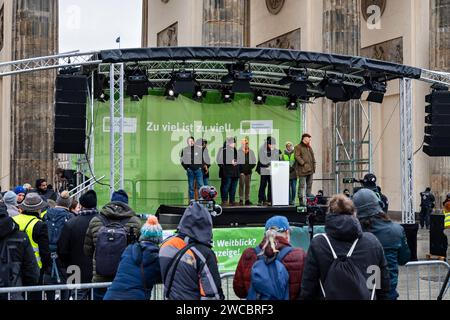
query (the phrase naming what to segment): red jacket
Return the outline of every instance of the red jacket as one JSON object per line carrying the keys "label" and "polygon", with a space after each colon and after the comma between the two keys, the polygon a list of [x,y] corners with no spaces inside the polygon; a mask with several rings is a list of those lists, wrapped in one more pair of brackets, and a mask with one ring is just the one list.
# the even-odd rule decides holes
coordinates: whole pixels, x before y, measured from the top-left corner
{"label": "red jacket", "polygon": [[[289,294],[290,300],[296,300],[299,296],[304,265],[306,255],[303,249],[298,248],[294,248],[282,261],[289,274]],[[244,299],[247,297],[251,282],[251,270],[254,264],[257,260],[257,256],[254,248],[248,248],[243,253],[238,264],[235,274],[233,284],[234,291],[239,298]],[[286,246],[290,246],[289,242],[284,237],[277,237],[277,250],[280,250]],[[265,252],[266,256],[271,257],[274,255],[270,245],[267,245]],[[265,238],[259,246],[261,249],[265,241]]]}

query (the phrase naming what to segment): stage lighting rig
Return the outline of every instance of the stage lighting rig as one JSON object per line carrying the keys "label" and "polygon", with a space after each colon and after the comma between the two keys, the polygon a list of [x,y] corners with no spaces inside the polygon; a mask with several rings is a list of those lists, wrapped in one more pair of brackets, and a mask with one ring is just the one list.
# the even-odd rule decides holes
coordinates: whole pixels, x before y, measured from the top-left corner
{"label": "stage lighting rig", "polygon": [[297,110],[298,108],[298,98],[295,96],[290,96],[288,101],[286,105],[286,108],[289,110]]}
{"label": "stage lighting rig", "polygon": [[199,85],[197,85],[195,89],[194,96],[193,94],[193,99],[197,101],[202,101],[204,97],[206,97],[207,92],[201,89],[203,88]]}
{"label": "stage lighting rig", "polygon": [[148,80],[147,71],[139,66],[135,66],[127,69],[125,73],[126,81],[126,94],[132,98],[131,101],[139,101],[144,95],[148,95],[148,89],[153,87],[152,83]]}
{"label": "stage lighting rig", "polygon": [[287,69],[285,70],[286,76],[279,81],[279,85],[285,85],[290,84],[289,95],[299,97],[305,99],[308,97],[308,85],[310,84],[309,77],[306,70]]}
{"label": "stage lighting rig", "polygon": [[228,84],[232,83],[232,91],[239,93],[247,93],[252,92],[250,82],[253,78],[253,74],[251,70],[250,64],[246,63],[238,62],[240,63],[226,65],[228,70],[228,74],[221,78],[221,83]]}
{"label": "stage lighting rig", "polygon": [[225,103],[231,103],[233,101],[234,97],[234,93],[233,93],[228,89],[223,89],[221,94],[222,96],[222,101]]}
{"label": "stage lighting rig", "polygon": [[367,101],[381,104],[384,100],[384,96],[387,90],[387,86],[386,83],[378,82],[369,82],[368,86],[371,91],[368,96]]}
{"label": "stage lighting rig", "polygon": [[263,91],[257,90],[254,94],[253,100],[256,105],[261,105],[265,104],[267,97],[261,92]]}

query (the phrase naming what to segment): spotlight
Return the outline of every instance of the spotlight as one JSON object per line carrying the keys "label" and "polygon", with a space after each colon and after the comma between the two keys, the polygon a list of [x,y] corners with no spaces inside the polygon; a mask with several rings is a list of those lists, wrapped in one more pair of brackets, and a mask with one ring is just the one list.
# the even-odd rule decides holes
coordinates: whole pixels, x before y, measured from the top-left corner
{"label": "spotlight", "polygon": [[238,93],[247,93],[252,91],[250,83],[253,77],[253,75],[250,69],[250,65],[245,63],[237,63],[235,64],[231,64],[226,66],[229,72],[221,80],[222,83],[227,84],[233,83],[232,87],[232,91]]}
{"label": "spotlight", "polygon": [[170,83],[166,88],[165,95],[167,100],[176,100],[174,99],[178,97],[178,95],[173,88],[173,87]]}
{"label": "spotlight", "polygon": [[262,91],[258,90],[259,91],[256,91],[254,95],[254,99],[253,100],[256,105],[261,105],[265,104],[267,97],[264,95],[263,95]]}
{"label": "spotlight", "polygon": [[199,101],[201,101],[206,95],[206,91],[203,91],[201,87],[202,86],[196,86],[195,91],[193,95],[193,99]]}
{"label": "spotlight", "polygon": [[231,103],[233,101],[234,97],[234,93],[233,93],[229,90],[228,89],[224,89],[222,92],[222,99],[224,103]]}
{"label": "spotlight", "polygon": [[135,95],[131,96],[131,101],[136,102],[140,101],[140,100],[139,96]]}
{"label": "spotlight", "polygon": [[286,76],[279,81],[279,85],[284,85],[291,84],[289,90],[289,95],[294,96],[300,97],[306,99],[308,96],[307,87],[308,89],[309,80],[308,82],[309,77],[305,71],[297,70],[293,69],[285,70]]}
{"label": "spotlight", "polygon": [[[105,93],[105,89],[109,88],[109,82],[105,74],[99,74],[97,70],[94,73],[94,98],[101,102],[105,102],[109,100],[111,98]],[[92,90],[91,85],[92,87],[91,81],[88,81],[88,83],[90,90]]]}
{"label": "spotlight", "polygon": [[387,86],[386,83],[376,82],[370,82],[369,85],[369,89],[370,87],[371,91],[368,96],[367,101],[381,104],[384,100],[384,96],[387,90]]}
{"label": "spotlight", "polygon": [[340,102],[346,102],[352,99],[359,99],[363,91],[357,90],[350,86],[344,84],[344,81],[342,77],[335,75],[331,77],[326,77],[319,83],[318,88],[324,91],[326,97],[331,100],[335,103]]}
{"label": "spotlight", "polygon": [[288,101],[286,107],[288,110],[297,110],[298,108],[298,106],[297,97],[293,96],[290,96]]}
{"label": "spotlight", "polygon": [[180,70],[180,71],[173,74],[172,76],[173,88],[176,94],[185,93],[194,93],[196,88],[197,83],[195,80],[195,75],[194,73],[190,71]]}
{"label": "spotlight", "polygon": [[[148,89],[153,86],[148,79],[146,70],[142,69],[138,66],[133,68],[126,70],[125,74],[127,82],[126,90],[126,94],[132,97],[136,96],[141,99],[144,95],[148,95]],[[135,99],[131,101],[136,101]]]}

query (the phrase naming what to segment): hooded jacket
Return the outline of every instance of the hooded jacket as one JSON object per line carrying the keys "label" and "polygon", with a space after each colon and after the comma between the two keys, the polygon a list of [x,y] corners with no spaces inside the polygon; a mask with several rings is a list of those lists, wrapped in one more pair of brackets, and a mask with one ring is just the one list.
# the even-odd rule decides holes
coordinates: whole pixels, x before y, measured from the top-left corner
{"label": "hooded jacket", "polygon": [[315,158],[314,153],[311,147],[302,142],[294,148],[296,163],[296,172],[298,177],[302,177],[311,175],[315,173],[316,169],[316,162]]}
{"label": "hooded jacket", "polygon": [[[356,217],[342,214],[330,214],[326,216],[325,231],[335,251],[338,256],[345,256],[349,251],[354,241],[359,237],[359,240],[352,255],[352,260],[355,264],[367,278],[372,274],[367,274],[367,268],[372,265],[379,266],[381,273],[380,277],[381,283],[381,289],[376,290],[376,296],[378,300],[384,300],[389,299],[390,283],[386,260],[384,256],[383,248],[375,236],[370,233],[362,232],[361,226]],[[329,269],[333,261],[333,255],[325,238],[321,236],[316,236],[311,242],[308,252],[302,282],[300,295],[302,299],[311,300],[322,299],[323,297],[320,287],[319,280],[324,283]],[[338,289],[343,291],[347,289],[343,287]]]}
{"label": "hooded jacket", "polygon": [[[166,296],[171,277],[173,279],[172,285],[168,300],[223,300],[224,296],[222,291],[220,275],[217,264],[217,259],[211,248],[212,236],[212,219],[210,214],[207,209],[198,203],[195,203],[187,208],[178,226],[178,235],[172,237],[168,239],[162,244],[159,255],[161,271],[164,285],[165,294]],[[191,243],[196,244],[187,251],[181,257],[176,270],[174,270],[176,261],[169,265],[179,251]]]}
{"label": "hooded jacket", "polygon": [[[130,234],[133,227],[135,237],[139,239],[139,231],[141,227],[141,220],[136,216],[134,211],[129,206],[122,202],[111,202],[102,208],[100,214],[110,221],[120,221],[125,219],[129,219],[125,226]],[[88,257],[92,257],[93,265],[93,282],[109,282],[113,280],[113,278],[97,275],[96,272],[95,248],[97,241],[97,235],[99,230],[103,225],[102,220],[96,215],[90,222],[86,234],[84,244],[84,252]]]}
{"label": "hooded jacket", "polygon": [[[6,206],[2,203],[0,210],[0,258],[1,259],[5,259],[7,253],[9,257],[7,261],[9,272],[11,277],[8,286],[12,287],[23,286],[33,286],[38,285],[39,277],[39,270],[33,250],[27,235],[23,232],[20,232],[18,226],[11,217],[9,217],[6,211]],[[12,295],[11,299],[15,300],[22,299],[22,295]],[[0,300],[4,300],[7,299],[7,295],[0,295]],[[8,248],[7,252],[1,252],[4,245]],[[0,265],[3,261],[0,260]]]}
{"label": "hooded jacket", "polygon": [[103,299],[106,300],[149,300],[153,286],[161,281],[161,276],[158,253],[160,248],[151,242],[140,242],[128,246],[122,254],[121,259],[116,276]]}
{"label": "hooded jacket", "polygon": [[[254,248],[248,248],[243,253],[240,259],[234,276],[233,285],[234,291],[239,298],[245,299],[248,295],[251,283],[251,272],[254,264],[258,258]],[[289,300],[295,300],[299,298],[302,277],[306,255],[303,249],[295,248],[281,261],[286,268],[289,274]],[[276,249],[281,250],[285,247],[291,246],[285,237],[276,237],[277,242]],[[274,256],[274,252],[270,246],[267,246],[265,250],[265,256],[270,258]],[[262,249],[265,242],[265,238],[259,246]]]}

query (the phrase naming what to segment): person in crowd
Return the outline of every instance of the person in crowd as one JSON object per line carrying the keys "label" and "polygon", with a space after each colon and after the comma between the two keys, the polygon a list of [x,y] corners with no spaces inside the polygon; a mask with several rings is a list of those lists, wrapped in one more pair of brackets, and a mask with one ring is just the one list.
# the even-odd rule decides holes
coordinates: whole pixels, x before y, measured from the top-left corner
{"label": "person in crowd", "polygon": [[319,205],[327,205],[327,199],[324,195],[324,194],[323,190],[319,190],[316,196],[318,206]]}
{"label": "person in crowd", "polygon": [[361,182],[363,188],[359,188],[355,191],[355,195],[359,190],[364,189],[368,189],[374,192],[381,202],[380,204],[382,209],[384,213],[388,213],[389,205],[389,201],[386,195],[384,195],[381,191],[381,187],[377,185],[377,179],[375,175],[371,173],[367,173],[369,174],[366,174]]}
{"label": "person in crowd", "polygon": [[44,179],[37,179],[36,182],[35,186],[36,188],[36,193],[37,193],[41,196],[44,201],[46,201],[50,199],[56,201],[57,197],[56,193],[51,189],[48,188],[47,181]]}
{"label": "person in crowd", "polygon": [[226,148],[220,150],[217,155],[217,162],[219,166],[222,166],[222,176],[223,184],[221,196],[222,202],[222,206],[236,206],[235,198],[237,187],[239,180],[239,166],[237,161],[238,153],[236,147],[235,148],[236,139],[232,137],[228,137],[226,141]]}
{"label": "person in crowd", "polygon": [[430,226],[430,216],[435,206],[435,198],[431,191],[431,187],[427,187],[425,191],[420,193],[421,202],[420,205],[421,209],[420,214],[420,224],[422,230],[426,225],[426,227],[427,231],[428,230]]}
{"label": "person in crowd", "polygon": [[281,156],[280,151],[276,147],[276,139],[272,137],[267,137],[266,141],[260,149],[259,155],[259,159],[256,170],[261,177],[258,195],[258,204],[261,206],[272,206],[271,174],[271,161],[279,161]]}
{"label": "person in crowd", "polygon": [[409,249],[405,232],[401,225],[391,221],[386,213],[384,213],[381,207],[382,202],[372,190],[366,189],[361,189],[352,197],[357,210],[357,215],[364,231],[373,233],[382,244],[387,261],[390,278],[391,287],[389,295],[391,300],[396,300],[399,296],[396,289],[397,288],[399,267],[397,266],[406,264],[409,260],[411,254]]}
{"label": "person in crowd", "polygon": [[129,203],[129,199],[128,195],[125,191],[121,189],[122,190],[120,190],[113,192],[111,199],[112,202],[121,202],[128,205]]}
{"label": "person in crowd", "polygon": [[[0,279],[1,287],[37,286],[39,282],[39,269],[35,255],[28,236],[23,232],[21,232],[19,226],[8,214],[6,205],[0,201],[0,271]],[[10,300],[24,300],[23,294],[11,294]],[[8,300],[7,294],[0,294],[0,300]]]}
{"label": "person in crowd", "polygon": [[347,198],[351,198],[351,194],[349,189],[344,189],[343,193]]}
{"label": "person in crowd", "polygon": [[238,151],[238,162],[240,175],[239,178],[239,199],[240,197],[239,205],[242,206],[244,205],[249,206],[253,205],[250,200],[250,191],[252,172],[256,165],[256,157],[254,152],[249,147],[249,142],[248,138],[244,138],[241,142],[241,147]]}
{"label": "person in crowd", "polygon": [[[101,282],[111,282],[115,277],[120,259],[122,253],[128,245],[135,242],[139,237],[139,231],[141,227],[141,222],[132,209],[127,204],[122,201],[112,201],[104,206],[101,210],[100,214],[92,218],[87,229],[84,245],[84,253],[93,259],[93,276],[92,281],[96,283]],[[107,290],[102,288],[94,290],[94,300],[102,300]],[[112,238],[111,234],[115,235]]]}
{"label": "person in crowd", "polygon": [[208,210],[202,205],[198,203],[192,203],[185,211],[179,223],[176,235],[169,238],[162,244],[159,254],[161,273],[164,286],[164,291],[166,299],[171,300],[223,300],[224,298],[220,276],[218,268],[216,256],[212,250],[212,217]]}
{"label": "person in crowd", "polygon": [[28,193],[23,202],[18,206],[21,210],[21,214],[17,215],[13,218],[18,225],[21,232],[25,232],[28,236],[35,255],[36,260],[40,271],[40,278],[39,283],[42,284],[44,279],[44,275],[49,275],[51,271],[52,262],[49,245],[48,231],[47,224],[40,219],[41,212],[46,206],[45,201],[36,193]]}
{"label": "person in crowd", "polygon": [[156,217],[150,216],[140,230],[140,234],[139,242],[129,245],[123,252],[117,273],[111,285],[104,296],[104,300],[150,300],[152,290],[154,285],[161,282],[161,274],[159,260],[159,247],[163,238],[163,231]]}
{"label": "person in crowd", "polygon": [[[337,195],[330,200],[329,211],[326,217],[325,228],[325,234],[318,235],[312,239],[307,255],[300,293],[301,299],[308,300],[326,299],[331,300],[353,300],[370,299],[373,293],[367,285],[367,279],[373,274],[368,272],[368,266],[376,266],[380,272],[379,277],[380,283],[376,284],[375,297],[379,300],[385,300],[389,298],[390,283],[386,260],[383,251],[383,247],[375,236],[367,232],[363,232],[360,223],[355,214],[355,207],[352,201],[343,195]],[[338,263],[350,260],[355,268],[350,277],[345,273],[349,265],[339,267]],[[357,277],[357,273],[362,276]],[[343,259],[346,255],[347,260]]]}
{"label": "person in crowd", "polygon": [[78,214],[80,210],[81,209],[78,201],[74,199],[72,199],[72,202],[70,208],[69,206],[69,210],[74,216],[78,216]]}
{"label": "person in crowd", "polygon": [[313,178],[316,168],[316,162],[313,150],[311,144],[311,135],[307,133],[302,135],[300,144],[296,146],[294,151],[297,164],[296,165],[297,175],[299,178],[299,185],[298,194],[299,198],[300,206],[306,206],[306,197],[310,195],[312,191]]}
{"label": "person in crowd", "polygon": [[211,165],[211,161],[209,153],[207,146],[208,142],[204,139],[197,139],[196,144],[202,148],[202,157],[203,161],[202,166],[203,182],[203,186],[208,186],[209,184],[209,169]]}
{"label": "person in crowd", "polygon": [[24,190],[25,188],[25,193],[28,193],[33,191],[32,185],[28,183],[25,183],[23,186]]}
{"label": "person in crowd", "polygon": [[449,262],[450,262],[450,192],[446,197],[445,201],[443,202],[444,224],[444,233],[447,237],[447,248],[446,257]]}
{"label": "person in crowd", "polygon": [[291,205],[295,205],[296,192],[297,188],[297,182],[296,163],[293,143],[289,141],[287,142],[286,143],[286,148],[283,153],[282,156],[282,160],[284,161],[288,161],[290,170],[289,171],[289,204]]}
{"label": "person in crowd", "polygon": [[14,188],[14,192],[17,196],[17,204],[18,204],[22,203],[25,197],[26,193],[26,189],[22,186],[17,186]]}
{"label": "person in crowd", "polygon": [[196,145],[194,137],[189,137],[187,140],[187,146],[182,150],[181,155],[181,163],[186,172],[188,179],[189,201],[194,200],[194,182],[197,186],[197,192],[203,185],[203,178],[202,167],[203,163],[202,150],[200,146]]}
{"label": "person in crowd", "polygon": [[[76,216],[65,223],[57,244],[58,255],[63,267],[66,268],[70,266],[77,266],[80,268],[81,276],[81,283],[91,283],[93,272],[93,261],[92,257],[88,257],[84,252],[84,244],[87,231],[91,220],[98,215],[97,204],[97,196],[95,190],[89,190],[79,198],[79,202],[81,209]],[[89,299],[89,290],[79,290],[77,298],[80,300]]]}
{"label": "person in crowd", "polygon": [[3,200],[7,208],[8,213],[10,217],[13,217],[19,214],[17,199],[17,197],[16,193],[12,191],[9,191],[4,195]]}
{"label": "person in crowd", "polygon": [[[252,280],[252,272],[254,266],[257,261],[262,260],[265,262],[279,259],[287,271],[289,276],[287,283],[282,283],[282,279],[261,279],[262,282],[272,287],[277,287],[271,284],[274,280],[280,282],[284,287],[288,287],[288,296],[290,300],[297,300],[299,296],[304,266],[306,255],[302,248],[292,248],[290,241],[290,228],[288,220],[284,217],[280,216],[275,216],[266,221],[264,238],[257,248],[249,248],[244,251],[239,261],[234,278],[233,283],[234,291],[238,297],[243,299],[248,298],[249,292],[251,287],[256,289],[261,285]],[[261,295],[265,292],[257,292]],[[271,291],[266,289],[260,291]],[[283,255],[283,257],[278,256]]]}

